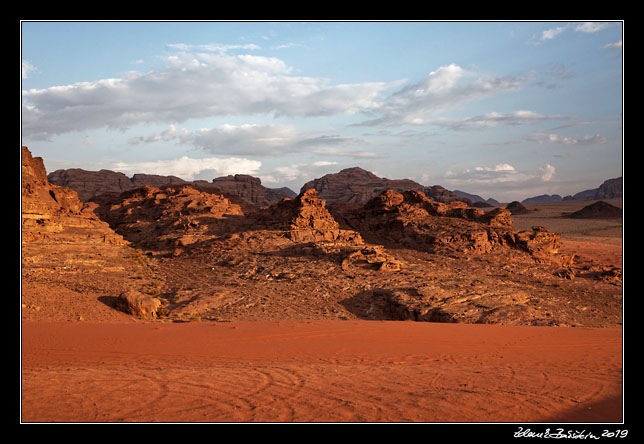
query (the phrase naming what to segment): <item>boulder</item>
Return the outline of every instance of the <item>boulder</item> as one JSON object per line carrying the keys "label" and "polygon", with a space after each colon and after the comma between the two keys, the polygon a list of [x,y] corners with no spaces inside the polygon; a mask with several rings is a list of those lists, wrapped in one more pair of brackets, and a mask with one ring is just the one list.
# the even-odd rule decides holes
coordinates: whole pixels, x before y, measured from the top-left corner
{"label": "boulder", "polygon": [[144,318],[155,318],[158,316],[159,312],[166,304],[166,302],[160,298],[149,296],[133,290],[127,290],[119,295],[115,303],[115,308],[119,310],[137,317]]}

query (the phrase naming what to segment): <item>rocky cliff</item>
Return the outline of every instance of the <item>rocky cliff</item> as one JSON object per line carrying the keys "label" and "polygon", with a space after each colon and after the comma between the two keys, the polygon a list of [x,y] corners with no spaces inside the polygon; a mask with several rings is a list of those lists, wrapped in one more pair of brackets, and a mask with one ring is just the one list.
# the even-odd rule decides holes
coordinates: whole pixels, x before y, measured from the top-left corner
{"label": "rocky cliff", "polygon": [[69,188],[77,192],[80,200],[85,202],[106,193],[119,193],[148,185],[154,187],[161,187],[167,185],[174,185],[189,184],[204,191],[212,191],[213,193],[239,197],[261,208],[266,207],[286,197],[296,197],[295,193],[288,188],[272,189],[262,186],[260,179],[247,175],[232,175],[216,178],[209,182],[203,180],[187,181],[172,175],[168,176],[148,174],[135,174],[130,178],[122,173],[103,169],[99,171],[89,171],[81,169],[59,169],[46,176],[50,183]]}
{"label": "rocky cliff", "polygon": [[[49,184],[42,158],[32,156],[28,148],[23,145],[22,152],[21,180],[22,184],[21,202],[22,212],[22,242],[42,239],[67,238],[90,242],[123,243],[122,238],[109,229],[108,225],[100,220],[94,212],[95,204],[86,204],[80,201],[75,191],[65,187]],[[80,229],[84,232],[82,236],[77,236]]]}
{"label": "rocky cliff", "polygon": [[308,182],[302,186],[301,191],[313,188],[317,191],[319,197],[330,202],[340,202],[360,204],[364,204],[371,199],[387,190],[398,192],[413,190],[420,190],[433,200],[446,203],[453,201],[465,201],[469,203],[469,199],[459,196],[439,185],[429,186],[424,186],[414,181],[407,179],[393,179],[381,178],[370,172],[358,167],[352,167],[333,174],[328,174],[322,177]]}

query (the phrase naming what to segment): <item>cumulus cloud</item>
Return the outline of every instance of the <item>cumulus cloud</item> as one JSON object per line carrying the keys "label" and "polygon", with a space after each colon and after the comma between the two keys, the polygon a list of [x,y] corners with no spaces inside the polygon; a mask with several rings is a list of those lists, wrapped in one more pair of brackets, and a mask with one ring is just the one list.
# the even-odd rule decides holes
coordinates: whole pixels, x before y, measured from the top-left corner
{"label": "cumulus cloud", "polygon": [[544,181],[551,181],[554,176],[556,170],[554,166],[547,164],[546,166],[540,169],[541,173],[541,180]]}
{"label": "cumulus cloud", "polygon": [[547,29],[542,32],[536,44],[554,39],[567,30],[571,29],[575,32],[579,32],[588,34],[597,32],[606,28],[611,24],[608,22],[581,22],[583,23],[572,24],[568,24]]}
{"label": "cumulus cloud", "polygon": [[566,30],[568,28],[565,26],[558,26],[560,27],[551,28],[546,30],[542,32],[540,39],[542,41],[551,40],[553,39]]}
{"label": "cumulus cloud", "polygon": [[427,117],[456,107],[469,102],[520,89],[526,82],[526,78],[509,76],[503,77],[491,77],[469,72],[455,64],[451,64],[439,68],[428,75],[424,80],[406,86],[387,97],[378,108],[364,108],[365,111],[379,116],[361,123],[360,125],[372,126],[379,125],[423,125],[428,123]]}
{"label": "cumulus cloud", "polygon": [[491,166],[478,166],[472,169],[468,169],[460,172],[451,170],[444,174],[444,183],[453,187],[462,187],[459,189],[483,189],[487,187],[491,190],[495,187],[502,187],[505,191],[517,187],[524,187],[532,184],[537,186],[543,182],[551,181],[554,177],[556,170],[554,166],[547,164],[545,166],[534,171],[522,171],[518,170],[513,166],[507,163],[502,163]]}
{"label": "cumulus cloud", "polygon": [[[100,128],[125,129],[141,123],[180,123],[189,119],[217,116],[260,115],[289,116],[328,116],[336,114],[348,114],[379,107],[379,94],[398,83],[376,82],[331,85],[326,79],[293,75],[293,70],[280,59],[246,54],[233,55],[211,48],[210,52],[191,53],[184,51],[164,57],[165,67],[144,73],[131,72],[121,77],[39,89],[23,90],[24,107],[22,111],[23,135],[35,139],[46,139],[56,134]],[[194,49],[175,44],[174,49]]]}
{"label": "cumulus cloud", "polygon": [[524,181],[533,179],[535,175],[517,171],[515,167],[507,163],[502,163],[491,166],[480,166],[460,172],[456,172],[451,170],[445,176],[446,182],[455,185],[468,186],[470,185],[475,186],[497,184],[504,184],[519,183]]}
{"label": "cumulus cloud", "polygon": [[532,133],[526,136],[526,140],[540,144],[549,143],[568,145],[587,145],[602,144],[607,142],[606,138],[600,135],[588,136],[578,138],[570,137],[563,137],[556,134],[548,133]]}
{"label": "cumulus cloud", "polygon": [[234,157],[228,158],[218,158],[214,157],[204,158],[192,158],[185,156],[176,159],[129,163],[125,162],[118,162],[114,164],[113,169],[124,173],[128,175],[144,172],[148,174],[169,175],[173,175],[181,178],[185,180],[194,180],[202,173],[206,171],[210,172],[216,175],[245,174],[254,175],[259,171],[262,165],[260,161]]}

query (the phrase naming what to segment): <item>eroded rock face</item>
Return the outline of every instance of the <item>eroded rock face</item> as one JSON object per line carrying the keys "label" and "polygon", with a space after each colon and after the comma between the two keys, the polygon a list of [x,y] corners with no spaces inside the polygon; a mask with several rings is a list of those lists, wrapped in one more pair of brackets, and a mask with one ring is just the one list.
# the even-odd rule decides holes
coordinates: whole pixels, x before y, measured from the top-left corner
{"label": "eroded rock face", "polygon": [[161,189],[148,185],[119,194],[105,194],[96,198],[97,212],[116,230],[121,233],[129,240],[151,249],[175,251],[176,248],[182,248],[208,238],[228,231],[226,217],[243,216],[242,208],[221,195],[200,191],[188,185],[168,186]]}
{"label": "eroded rock face", "polygon": [[112,231],[107,224],[98,219],[95,213],[93,205],[86,205],[79,200],[76,192],[67,188],[49,184],[43,161],[40,157],[33,157],[27,147],[22,146],[22,192],[21,196],[22,212],[22,234],[23,242],[50,238],[56,233],[56,237],[74,237],[74,229],[84,229],[82,236],[77,236],[77,241],[105,243],[124,243],[123,239]]}
{"label": "eroded rock face", "polygon": [[283,198],[292,196],[288,189],[270,189],[263,186],[260,179],[249,175],[239,174],[234,175],[230,175],[213,179],[212,183],[224,193],[236,196],[248,201],[261,208],[264,208],[282,200]]}
{"label": "eroded rock face", "polygon": [[109,192],[115,192],[119,193],[137,187],[125,174],[108,170],[90,171],[74,168],[76,169],[56,170],[48,175],[48,179],[51,183],[71,189],[78,193],[78,198],[82,201],[87,201],[95,196]]}
{"label": "eroded rock face", "polygon": [[418,189],[399,193],[392,190],[387,190],[372,199],[362,207],[346,210],[337,215],[343,218],[369,241],[375,242],[379,239],[403,245],[407,247],[435,253],[463,252],[468,253],[487,253],[499,248],[518,248],[532,255],[540,260],[549,255],[557,254],[560,246],[560,235],[549,231],[542,227],[535,227],[530,231],[518,232],[514,230],[510,211],[504,208],[496,208],[486,213],[481,209],[469,206],[463,202],[456,201],[446,204],[433,201]]}
{"label": "eroded rock face", "polygon": [[608,199],[619,198],[623,196],[623,181],[622,176],[618,178],[610,179],[605,181],[598,189],[596,195],[595,193],[594,199],[600,200],[604,199]]}
{"label": "eroded rock face", "polygon": [[558,253],[561,246],[561,234],[549,231],[546,227],[533,226],[531,231],[521,231],[515,234],[515,241],[517,246],[530,254],[538,260],[544,261],[548,260]]}
{"label": "eroded rock face", "polygon": [[294,199],[285,199],[267,209],[263,215],[262,223],[271,228],[285,231],[290,239],[295,242],[311,242],[343,240],[361,242],[360,236],[356,233],[341,229],[338,223],[325,207],[325,201],[318,198],[316,189],[307,189]]}

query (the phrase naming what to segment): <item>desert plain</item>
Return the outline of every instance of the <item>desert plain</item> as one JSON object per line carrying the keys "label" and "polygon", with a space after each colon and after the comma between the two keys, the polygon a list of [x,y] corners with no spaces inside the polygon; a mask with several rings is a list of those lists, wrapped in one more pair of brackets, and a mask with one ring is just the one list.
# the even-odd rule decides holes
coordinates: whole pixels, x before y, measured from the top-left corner
{"label": "desert plain", "polygon": [[[386,190],[363,205],[332,205],[308,190],[260,210],[236,199],[192,186],[145,187],[81,202],[74,191],[48,183],[42,162],[23,149],[21,273],[21,423],[179,422],[238,423],[620,423],[624,421],[622,258],[622,217],[579,219],[562,217],[594,202],[580,201],[526,205],[527,213],[512,215],[502,207],[475,209],[464,204],[437,203],[416,192]],[[621,198],[607,201],[621,208]]]}

